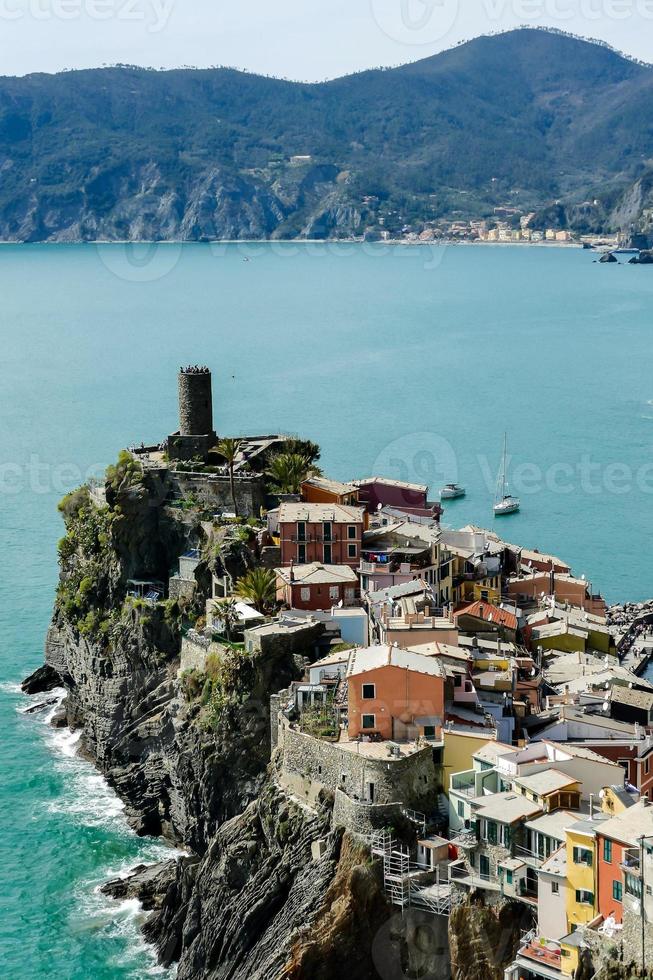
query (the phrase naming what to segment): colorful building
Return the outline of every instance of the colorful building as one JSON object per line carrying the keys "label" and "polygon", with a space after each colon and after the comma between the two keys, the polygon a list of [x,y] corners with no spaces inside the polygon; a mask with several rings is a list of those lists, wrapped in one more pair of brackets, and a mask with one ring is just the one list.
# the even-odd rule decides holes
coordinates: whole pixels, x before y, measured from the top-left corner
{"label": "colorful building", "polygon": [[597,832],[602,824],[607,823],[607,818],[602,814],[573,823],[566,831],[567,886],[567,921],[569,932],[592,921],[597,914],[598,906],[597,883]]}
{"label": "colorful building", "polygon": [[281,503],[278,513],[278,531],[281,553],[281,564],[288,567],[292,562],[298,565],[317,563],[359,567],[362,540],[366,517],[364,508],[335,504],[309,503]]}
{"label": "colorful building", "polygon": [[381,645],[353,651],[347,671],[348,697],[348,730],[350,739],[365,736],[402,742],[415,740],[419,736],[433,740],[441,735],[444,713],[444,695],[445,677],[443,668],[437,659],[407,652],[391,646]]}
{"label": "colorful building", "polygon": [[359,596],[358,587],[358,575],[349,565],[325,565],[318,563],[305,565],[297,565],[291,564],[288,568],[276,568],[277,584],[277,600],[295,609],[320,610],[328,610],[337,605],[353,605]]}

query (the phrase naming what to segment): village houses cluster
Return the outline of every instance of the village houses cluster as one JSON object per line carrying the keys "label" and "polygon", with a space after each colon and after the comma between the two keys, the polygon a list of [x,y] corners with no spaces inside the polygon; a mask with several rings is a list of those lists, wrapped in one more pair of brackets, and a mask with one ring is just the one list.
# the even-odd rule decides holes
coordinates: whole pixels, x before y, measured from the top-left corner
{"label": "village houses cluster", "polygon": [[[506,980],[574,975],[583,942],[609,948],[627,939],[633,955],[653,941],[653,725],[653,685],[641,676],[653,649],[653,629],[636,622],[622,636],[609,627],[605,601],[561,559],[506,542],[495,533],[472,525],[453,531],[442,526],[440,504],[429,502],[427,488],[377,476],[345,483],[314,476],[304,481],[299,500],[284,500],[268,516],[269,543],[277,558],[277,595],[283,609],[276,621],[244,629],[246,645],[260,645],[266,634],[319,628],[304,679],[273,698],[273,742],[280,752],[280,778],[291,792],[311,804],[322,789],[335,792],[342,822],[368,835],[384,863],[388,893],[392,901],[445,913],[464,889],[481,889],[490,900],[510,898],[531,908],[533,923]],[[418,832],[411,848],[382,831],[403,814]],[[644,947],[639,936],[643,913],[646,930]],[[423,772],[425,756],[432,762],[432,773]]]}
{"label": "village houses cluster", "polygon": [[[620,956],[653,966],[653,686],[644,675],[653,651],[653,611],[614,618],[601,597],[560,558],[510,542],[494,531],[470,525],[454,530],[447,527],[440,503],[429,500],[429,488],[378,475],[343,482],[308,474],[297,493],[279,495],[258,530],[257,557],[276,580],[276,613],[270,616],[239,598],[237,632],[244,654],[292,653],[305,675],[271,697],[272,769],[281,788],[308,807],[333,803],[333,821],[364,837],[382,864],[386,893],[393,904],[446,915],[469,891],[482,892],[487,904],[511,901],[525,909],[531,922],[505,980],[572,976],[586,949],[596,958]],[[201,666],[211,651],[220,650],[224,602],[233,602],[234,581],[214,574],[204,630],[190,630],[183,640],[180,672]],[[198,402],[201,421],[172,436],[178,454],[211,443],[210,381],[202,374],[180,380],[182,400]],[[230,493],[255,493],[257,475],[251,461],[280,436],[251,439],[239,451],[249,464]],[[229,482],[219,474],[203,474],[191,460],[173,475],[228,496]],[[169,588],[171,596],[193,587],[200,551],[183,554]],[[325,842],[314,841],[314,858],[319,861]],[[135,452],[143,460],[157,455],[145,449]]]}

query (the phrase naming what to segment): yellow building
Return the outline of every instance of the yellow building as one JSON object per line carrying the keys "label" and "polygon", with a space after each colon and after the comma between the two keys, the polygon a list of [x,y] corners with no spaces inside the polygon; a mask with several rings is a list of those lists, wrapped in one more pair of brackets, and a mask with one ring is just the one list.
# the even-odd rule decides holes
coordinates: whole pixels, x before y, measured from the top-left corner
{"label": "yellow building", "polygon": [[[473,756],[492,740],[487,732],[478,736],[474,734],[444,729],[443,734],[444,749],[443,754],[443,782],[444,792],[448,795],[450,776],[455,773],[465,772],[473,768]],[[510,750],[510,746],[502,746],[506,750]]]}
{"label": "yellow building", "polygon": [[581,820],[569,827],[566,832],[567,870],[567,921],[569,932],[573,932],[578,926],[591,922],[597,916],[597,896],[596,877],[597,871],[596,828],[608,818],[603,814],[591,819]]}

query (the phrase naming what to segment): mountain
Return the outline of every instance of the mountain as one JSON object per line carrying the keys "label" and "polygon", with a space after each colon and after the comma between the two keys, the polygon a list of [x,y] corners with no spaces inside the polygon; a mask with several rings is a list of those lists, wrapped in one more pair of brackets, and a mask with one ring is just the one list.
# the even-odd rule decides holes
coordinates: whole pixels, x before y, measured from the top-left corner
{"label": "mountain", "polygon": [[653,163],[653,68],[628,59],[605,46],[554,32],[524,29],[468,42],[449,51],[400,68],[368,71],[321,84],[295,83],[226,69],[158,71],[121,67],[0,79],[0,239],[19,241],[118,239],[189,239],[346,236],[385,228],[394,232],[442,217],[484,217],[500,204],[538,211],[555,205],[557,220],[598,231],[617,221],[639,224],[638,188]]}

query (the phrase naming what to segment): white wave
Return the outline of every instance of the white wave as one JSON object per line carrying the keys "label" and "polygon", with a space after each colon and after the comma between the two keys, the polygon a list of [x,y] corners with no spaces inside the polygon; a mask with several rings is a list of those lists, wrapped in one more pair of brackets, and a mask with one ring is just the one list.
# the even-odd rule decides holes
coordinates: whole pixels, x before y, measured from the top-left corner
{"label": "white wave", "polygon": [[[138,851],[130,855],[116,868],[99,868],[91,880],[78,881],[74,890],[75,910],[71,924],[72,930],[96,932],[99,939],[119,940],[122,951],[109,960],[134,980],[152,976],[174,978],[177,968],[165,969],[157,963],[155,951],[143,938],[140,928],[147,916],[137,898],[117,902],[101,892],[102,885],[112,878],[128,876],[137,864],[149,865],[181,856],[186,852],[168,845],[161,839],[139,839]],[[93,764],[78,754],[82,730],[53,729],[50,722],[66,693],[62,688],[53,693],[57,701],[37,716],[47,746],[54,756],[54,767],[63,777],[63,790],[58,799],[44,804],[45,809],[88,827],[101,828],[119,837],[136,839],[136,835],[126,822],[124,804]]]}
{"label": "white wave", "polygon": [[23,694],[21,686],[19,683],[6,681],[8,682],[0,682],[0,692],[7,694],[16,695],[21,695]]}

